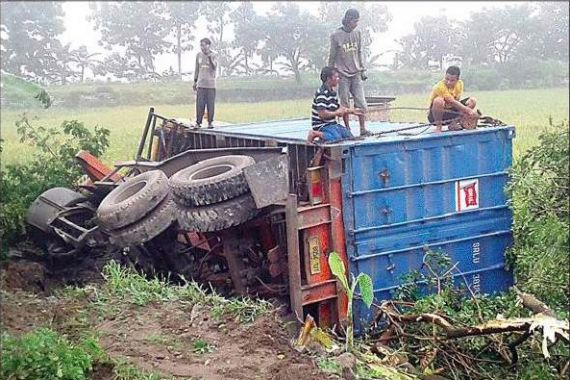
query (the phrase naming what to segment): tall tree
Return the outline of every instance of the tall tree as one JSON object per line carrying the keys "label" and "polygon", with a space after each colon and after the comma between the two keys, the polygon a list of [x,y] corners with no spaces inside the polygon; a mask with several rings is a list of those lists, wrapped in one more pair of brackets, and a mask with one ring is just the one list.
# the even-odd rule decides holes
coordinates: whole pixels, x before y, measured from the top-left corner
{"label": "tall tree", "polygon": [[311,39],[316,37],[313,33],[315,23],[312,16],[306,12],[302,12],[297,4],[291,3],[279,3],[274,5],[269,14],[258,22],[258,29],[263,35],[263,49],[269,49],[274,55],[284,58],[284,62],[283,66],[294,74],[297,83],[301,83],[301,71],[306,60],[308,51],[311,44]]}
{"label": "tall tree", "polygon": [[541,2],[536,5],[536,10],[533,16],[534,26],[533,33],[523,42],[520,50],[522,54],[540,59],[553,59],[565,62],[569,61],[569,2]]}
{"label": "tall tree", "polygon": [[230,44],[227,40],[226,33],[231,23],[230,14],[231,10],[230,1],[209,1],[203,3],[203,12],[208,23],[207,28],[208,32],[212,34],[213,49],[218,53],[218,70],[222,76],[228,75],[231,70],[232,64],[235,60],[232,53]]}
{"label": "tall tree", "polygon": [[454,53],[458,46],[459,35],[456,26],[449,21],[446,16],[439,16],[435,17],[427,16],[422,18],[414,24],[414,33],[403,37],[399,41],[402,51],[400,57],[403,63],[411,67],[418,68],[427,68],[430,61],[437,61],[440,69],[443,69],[443,57],[447,54]]}
{"label": "tall tree", "polygon": [[84,82],[86,68],[92,69],[101,62],[97,59],[95,57],[100,55],[100,53],[89,53],[86,46],[82,44],[79,48],[72,51],[70,59],[78,66],[80,71],[79,76],[81,84]]}
{"label": "tall tree", "polygon": [[459,53],[463,58],[463,62],[475,65],[490,63],[494,62],[493,44],[499,27],[496,21],[491,17],[489,17],[489,11],[484,8],[482,11],[473,13],[470,15],[469,19],[461,23],[459,30]]}
{"label": "tall tree", "polygon": [[140,66],[134,57],[127,57],[116,52],[108,56],[99,64],[94,69],[94,74],[104,76],[110,74],[118,78],[124,78],[129,80],[133,80],[143,78],[147,72],[142,68]]}
{"label": "tall tree", "polygon": [[239,55],[245,74],[248,75],[251,73],[250,63],[252,58],[255,53],[262,35],[256,27],[258,19],[251,1],[241,2],[237,8],[230,13],[230,17],[234,25],[234,40],[232,43],[232,47],[239,50]]}
{"label": "tall tree", "polygon": [[122,2],[105,2],[89,3],[92,10],[91,19],[95,21],[95,28],[100,31],[102,36],[100,44],[110,51],[121,46],[127,59],[134,58],[143,73],[155,73],[154,59],[158,55],[168,50],[172,44],[165,39],[171,30],[164,3],[154,2],[136,2],[124,1]]}
{"label": "tall tree", "polygon": [[537,27],[536,20],[533,16],[533,10],[529,3],[517,6],[507,6],[503,8],[485,9],[471,14],[469,19],[463,23],[461,43],[461,50],[463,55],[474,64],[486,62],[491,63],[495,62],[504,63],[515,58],[519,52],[523,53],[525,43],[536,39]]}
{"label": "tall tree", "polygon": [[167,8],[171,25],[176,41],[173,48],[177,56],[178,72],[180,78],[182,75],[182,53],[193,49],[192,43],[195,39],[193,34],[195,27],[195,23],[200,14],[200,2],[184,1],[179,2],[166,2],[165,4]]}
{"label": "tall tree", "polygon": [[2,2],[1,23],[2,34],[1,41],[2,57],[1,64],[3,70],[24,77],[33,77],[41,81],[45,79],[44,75],[51,61],[51,50],[61,46],[57,38],[64,30],[62,5],[58,2]]}
{"label": "tall tree", "polygon": [[496,34],[491,46],[492,52],[496,60],[500,63],[504,63],[515,56],[519,47],[523,41],[527,40],[533,33],[534,26],[531,19],[531,8],[528,3],[520,6],[508,6],[491,13],[491,17],[498,26]]}
{"label": "tall tree", "polygon": [[44,55],[43,60],[45,64],[43,72],[43,76],[48,84],[54,84],[56,83],[64,85],[68,83],[70,79],[74,79],[79,75],[72,66],[74,59],[74,53],[69,44],[61,45],[58,40],[57,43]]}

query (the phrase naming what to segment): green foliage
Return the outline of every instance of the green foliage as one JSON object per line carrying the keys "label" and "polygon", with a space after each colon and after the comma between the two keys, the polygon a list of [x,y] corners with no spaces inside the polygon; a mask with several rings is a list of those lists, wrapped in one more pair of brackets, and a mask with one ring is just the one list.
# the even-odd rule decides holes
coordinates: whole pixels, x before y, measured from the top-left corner
{"label": "green foliage", "polygon": [[148,279],[135,272],[120,266],[116,261],[112,261],[103,268],[103,275],[106,280],[106,284],[102,292],[97,293],[98,301],[105,303],[111,300],[117,300],[143,306],[152,303],[157,303],[171,301],[183,301],[212,306],[212,316],[217,319],[225,315],[234,316],[240,323],[250,323],[270,309],[270,304],[266,301],[248,298],[236,299],[227,299],[212,291],[208,292],[195,282],[188,282],[180,286],[171,285],[167,281],[156,278]]}
{"label": "green foliage", "polygon": [[352,350],[354,337],[353,336],[353,314],[352,307],[357,285],[359,288],[361,297],[365,305],[366,305],[369,309],[373,301],[373,289],[372,280],[368,274],[360,273],[355,279],[353,274],[351,272],[351,286],[349,286],[348,278],[346,275],[346,270],[344,264],[337,252],[331,252],[328,261],[331,271],[339,281],[348,298],[347,315],[348,325],[346,335],[346,350]]}
{"label": "green foliage", "polygon": [[2,30],[2,70],[17,75],[29,75],[35,79],[45,80],[51,76],[57,68],[58,58],[56,51],[62,46],[58,38],[64,31],[63,12],[62,4],[57,2],[30,3],[26,2],[7,2],[2,4],[1,22]]}
{"label": "green foliage", "polygon": [[512,206],[514,214],[514,226],[515,244],[510,253],[510,258],[514,264],[518,284],[524,289],[536,295],[551,306],[566,309],[570,299],[568,285],[570,278],[566,265],[570,259],[570,232],[568,222],[570,215],[569,199],[570,195],[569,182],[569,148],[568,121],[556,125],[551,125],[539,137],[539,144],[532,148],[516,161],[512,171],[512,181],[508,189],[512,197]]}
{"label": "green foliage", "polygon": [[192,350],[194,353],[199,354],[203,354],[207,353],[212,352],[214,348],[208,343],[205,340],[201,339],[196,339],[193,343]]}
{"label": "green foliage", "polygon": [[25,114],[16,123],[17,132],[22,143],[26,143],[34,147],[36,151],[31,162],[25,165],[14,166],[9,165],[2,171],[0,181],[0,191],[2,198],[2,203],[0,207],[0,228],[5,244],[11,244],[20,238],[24,231],[25,225],[25,214],[28,208],[39,195],[50,188],[61,186],[73,188],[82,174],[81,170],[75,159],[75,154],[80,150],[85,149],[97,156],[101,156],[109,145],[109,130],[96,126],[93,132],[76,120],[64,121],[58,128],[39,126],[34,126]]}
{"label": "green foliage", "polygon": [[113,380],[165,380],[165,378],[156,374],[150,373],[146,371],[143,371],[133,365],[122,359],[114,360],[114,376]]}
{"label": "green foliage", "polygon": [[64,337],[49,329],[43,328],[27,334],[21,337],[14,337],[4,334],[1,361],[1,373],[3,379],[54,380],[78,380],[89,379],[88,375],[94,362],[104,357],[104,353],[95,340],[89,338],[76,345],[72,344]]}
{"label": "green foliage", "polygon": [[348,293],[350,289],[347,278],[345,266],[337,252],[332,252],[329,256],[329,264],[331,271],[340,282],[344,290]]}
{"label": "green foliage", "polygon": [[43,106],[44,108],[48,108],[51,106],[52,102],[52,101],[48,93],[43,89],[34,97],[34,98],[38,100]]}
{"label": "green foliage", "polygon": [[2,107],[15,107],[36,108],[41,105],[45,108],[49,108],[52,104],[50,95],[43,88],[36,84],[14,75],[6,73],[1,73],[2,93]]}
{"label": "green foliage", "polygon": [[[457,355],[459,351],[467,358],[478,358],[468,364],[473,367],[464,367],[460,361],[451,361],[439,355],[429,369],[444,368],[450,371],[450,362],[456,378],[472,378],[535,379],[558,379],[556,366],[561,365],[570,352],[564,344],[558,344],[548,350],[556,352],[550,361],[545,361],[540,349],[535,349],[539,344],[532,337],[518,347],[518,365],[510,368],[505,364],[505,358],[497,353],[506,350],[506,346],[517,337],[494,338],[489,336],[477,336],[445,342],[429,339],[442,329],[438,326],[426,323],[405,324],[406,340],[398,342],[394,348],[409,353],[410,364],[418,365],[422,359],[422,354],[436,349]],[[410,315],[431,314],[443,316],[456,327],[474,326],[498,318],[525,318],[531,316],[531,312],[522,306],[515,291],[511,290],[497,295],[472,295],[464,289],[455,287],[452,282],[447,280],[454,265],[441,252],[431,252],[428,264],[432,270],[425,273],[416,270],[406,276],[406,280],[412,281],[398,290],[394,298],[406,302],[397,306],[400,312]],[[427,295],[419,287],[425,284],[433,287],[437,282],[440,286],[438,290]]]}

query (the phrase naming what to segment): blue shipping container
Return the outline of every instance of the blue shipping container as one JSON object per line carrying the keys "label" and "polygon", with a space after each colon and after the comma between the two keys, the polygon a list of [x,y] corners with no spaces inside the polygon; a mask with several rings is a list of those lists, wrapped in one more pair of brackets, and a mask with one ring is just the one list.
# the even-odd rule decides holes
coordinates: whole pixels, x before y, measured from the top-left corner
{"label": "blue shipping container", "polygon": [[[421,135],[411,138],[394,138],[367,143],[352,144],[344,150],[345,168],[343,179],[343,213],[350,270],[355,276],[365,272],[373,278],[375,301],[391,299],[395,291],[404,281],[403,276],[413,270],[421,270],[423,257],[427,251],[445,252],[458,269],[455,273],[458,284],[468,285],[474,293],[491,293],[505,290],[514,283],[512,273],[505,267],[505,253],[512,241],[512,216],[505,190],[512,161],[513,126],[452,133]],[[373,315],[361,301],[355,303],[355,324],[359,331],[370,323]]]}

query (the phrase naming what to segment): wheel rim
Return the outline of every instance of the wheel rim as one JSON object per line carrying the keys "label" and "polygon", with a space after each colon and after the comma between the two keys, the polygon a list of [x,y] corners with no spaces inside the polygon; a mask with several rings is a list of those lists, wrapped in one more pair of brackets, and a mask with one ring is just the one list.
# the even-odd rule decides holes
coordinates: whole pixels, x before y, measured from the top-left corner
{"label": "wheel rim", "polygon": [[219,164],[221,165],[210,166],[199,170],[193,173],[191,173],[188,177],[189,180],[201,180],[215,177],[221,175],[234,169],[234,166],[229,164]]}
{"label": "wheel rim", "polygon": [[116,202],[119,203],[124,201],[133,196],[143,189],[146,185],[147,183],[146,181],[142,181],[130,185],[125,188],[118,194],[116,198]]}

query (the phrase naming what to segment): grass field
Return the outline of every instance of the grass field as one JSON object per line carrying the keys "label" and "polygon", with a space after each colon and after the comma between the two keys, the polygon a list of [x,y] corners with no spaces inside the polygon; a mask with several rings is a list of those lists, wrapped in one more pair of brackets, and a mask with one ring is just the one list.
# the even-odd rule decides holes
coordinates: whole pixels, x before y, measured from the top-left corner
{"label": "grass field", "polygon": [[[154,106],[157,113],[169,117],[194,118],[194,104],[178,105],[149,104],[148,106],[132,106],[106,107],[90,109],[70,109],[54,108],[46,110],[36,109],[28,113],[28,117],[37,116],[36,125],[52,126],[59,125],[62,121],[76,119],[84,122],[86,126],[100,125],[111,130],[111,146],[103,159],[108,165],[116,161],[132,159],[136,151],[145,122],[149,107]],[[517,127],[517,136],[515,143],[515,156],[534,144],[540,131],[548,125],[548,120],[550,116],[557,122],[568,118],[569,108],[568,88],[496,91],[466,93],[467,95],[477,97],[480,110],[485,115],[492,116]],[[310,99],[254,103],[218,103],[216,110],[216,119],[236,123],[306,117],[310,116]],[[1,119],[1,136],[4,140],[4,150],[2,154],[2,165],[27,162],[33,152],[31,147],[19,143],[14,123],[23,111],[2,110]],[[394,107],[426,107],[427,94],[399,95]],[[425,113],[421,111],[392,111],[392,121],[425,121]]]}

